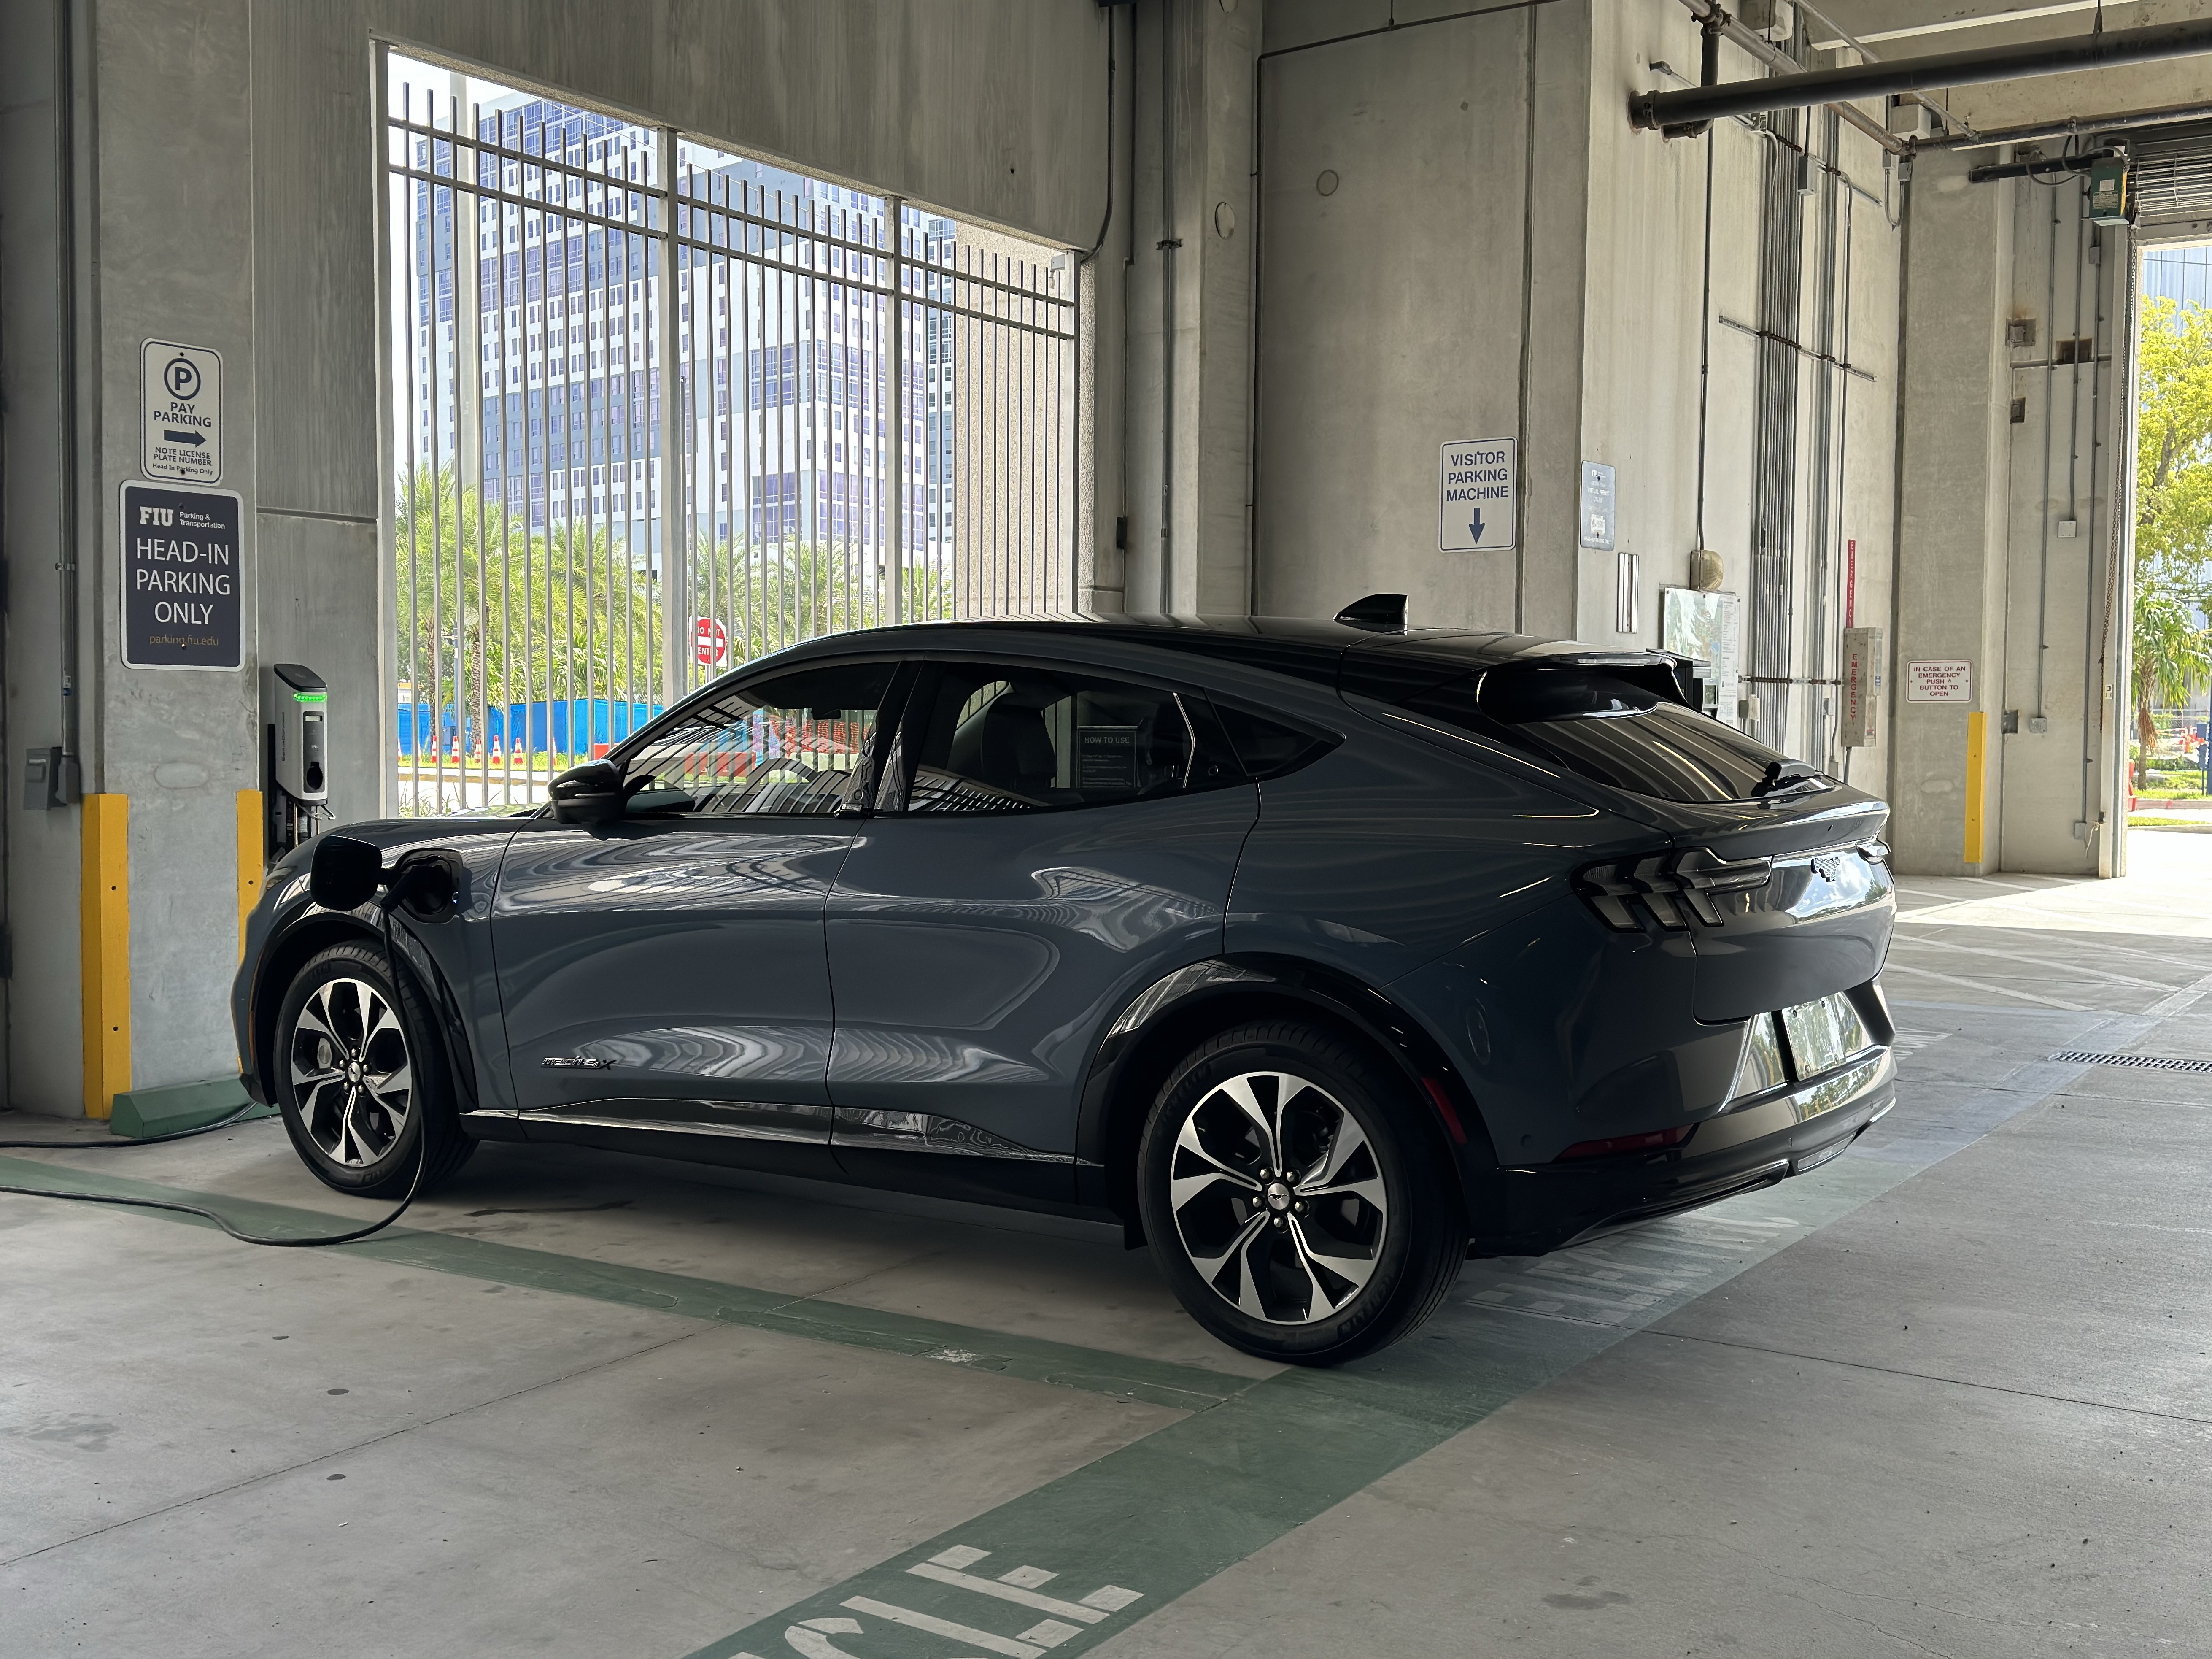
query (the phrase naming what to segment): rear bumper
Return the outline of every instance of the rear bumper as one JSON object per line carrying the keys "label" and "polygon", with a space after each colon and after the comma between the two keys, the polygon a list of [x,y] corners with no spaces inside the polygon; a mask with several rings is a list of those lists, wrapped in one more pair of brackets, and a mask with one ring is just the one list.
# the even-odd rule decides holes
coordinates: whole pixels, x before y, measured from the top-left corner
{"label": "rear bumper", "polygon": [[1806,1084],[1760,1098],[1705,1121],[1682,1146],[1669,1152],[1508,1168],[1500,1170],[1503,1207],[1500,1231],[1480,1230],[1476,1248],[1491,1254],[1537,1255],[1635,1223],[1773,1184],[1834,1158],[1894,1103],[1894,1060],[1885,1048]]}

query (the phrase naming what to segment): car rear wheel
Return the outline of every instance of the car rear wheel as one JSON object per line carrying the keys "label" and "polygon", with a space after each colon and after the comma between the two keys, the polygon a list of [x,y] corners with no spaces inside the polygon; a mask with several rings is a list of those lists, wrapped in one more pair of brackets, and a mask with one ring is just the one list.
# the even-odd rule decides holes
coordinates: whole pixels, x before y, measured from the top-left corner
{"label": "car rear wheel", "polygon": [[1147,1239],[1183,1305],[1201,1325],[1230,1345],[1267,1358],[1306,1364],[1335,1364],[1398,1340],[1429,1317],[1449,1288],[1466,1255],[1466,1228],[1460,1201],[1406,1081],[1338,1035],[1285,1019],[1242,1025],[1202,1043],[1175,1070],[1153,1106],[1139,1146],[1139,1200]]}
{"label": "car rear wheel", "polygon": [[349,943],[325,950],[303,965],[283,998],[275,1038],[273,1077],[286,1129],[304,1164],[328,1187],[356,1196],[401,1197],[414,1181],[417,1156],[428,1157],[420,1188],[426,1192],[457,1171],[477,1145],[459,1127],[454,1108],[448,1062],[429,1014],[410,982],[395,988],[379,950]]}

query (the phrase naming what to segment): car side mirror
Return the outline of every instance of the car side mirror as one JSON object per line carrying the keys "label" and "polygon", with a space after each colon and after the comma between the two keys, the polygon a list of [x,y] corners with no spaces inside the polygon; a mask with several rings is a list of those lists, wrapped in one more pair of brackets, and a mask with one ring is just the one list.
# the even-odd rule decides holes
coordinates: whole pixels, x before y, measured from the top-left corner
{"label": "car side mirror", "polygon": [[588,826],[612,822],[623,817],[630,791],[625,788],[622,770],[611,761],[594,761],[570,769],[552,781],[550,792],[555,818],[563,823]]}

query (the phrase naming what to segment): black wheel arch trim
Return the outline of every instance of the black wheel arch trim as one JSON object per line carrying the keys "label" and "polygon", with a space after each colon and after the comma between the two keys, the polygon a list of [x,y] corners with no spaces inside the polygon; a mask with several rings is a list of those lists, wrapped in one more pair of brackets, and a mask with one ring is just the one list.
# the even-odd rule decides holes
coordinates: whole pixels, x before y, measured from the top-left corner
{"label": "black wheel arch trim", "polygon": [[[241,1082],[250,1097],[264,1104],[275,1103],[274,1046],[277,1013],[294,976],[305,963],[327,947],[349,942],[367,945],[381,954],[383,939],[374,904],[348,913],[329,910],[308,902],[294,915],[271,927],[255,967],[246,1020],[252,1054],[242,1057]],[[474,1049],[453,1012],[458,1005],[445,973],[396,916],[391,934],[392,945],[436,1010],[457,1095],[456,1110],[465,1113],[477,1109],[481,1100]]]}
{"label": "black wheel arch trim", "polygon": [[1095,1048],[1079,1104],[1076,1150],[1079,1201],[1112,1211],[1138,1240],[1134,1151],[1146,1109],[1175,1061],[1204,1035],[1247,1019],[1302,1008],[1352,1032],[1389,1059],[1426,1099],[1439,1150],[1450,1153],[1462,1200],[1472,1212],[1486,1206],[1501,1167],[1471,1082],[1425,1026],[1377,988],[1340,970],[1303,959],[1257,953],[1232,953],[1185,964],[1161,976],[1127,1001]]}

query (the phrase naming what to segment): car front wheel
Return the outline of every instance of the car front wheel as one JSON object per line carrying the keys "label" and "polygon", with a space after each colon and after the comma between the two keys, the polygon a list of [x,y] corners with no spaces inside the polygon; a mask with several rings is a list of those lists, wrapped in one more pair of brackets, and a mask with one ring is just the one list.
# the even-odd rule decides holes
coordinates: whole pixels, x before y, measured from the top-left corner
{"label": "car front wheel", "polygon": [[1144,1225],[1156,1257],[1188,1312],[1218,1338],[1254,1355],[1301,1364],[1335,1364],[1396,1341],[1429,1317],[1449,1288],[1466,1255],[1466,1224],[1457,1194],[1406,1080],[1335,1034],[1290,1019],[1241,1025],[1201,1044],[1173,1073],[1152,1108],[1140,1143],[1139,1196]]}
{"label": "car front wheel", "polygon": [[272,1070],[285,1127],[304,1164],[329,1188],[371,1199],[402,1196],[414,1182],[417,1158],[424,1158],[421,1190],[427,1192],[460,1167],[476,1146],[457,1122],[445,1050],[413,986],[395,988],[380,951],[351,943],[327,948],[308,961],[295,977],[281,1004]]}

